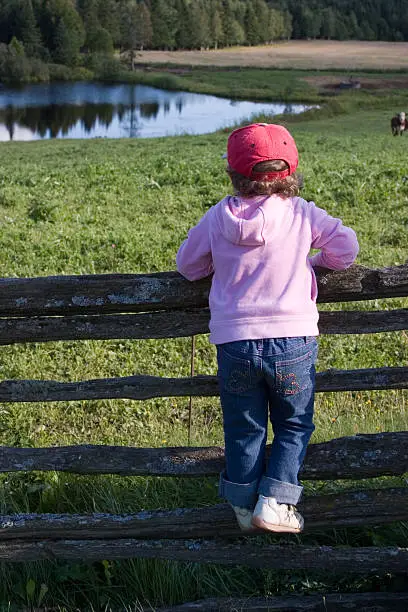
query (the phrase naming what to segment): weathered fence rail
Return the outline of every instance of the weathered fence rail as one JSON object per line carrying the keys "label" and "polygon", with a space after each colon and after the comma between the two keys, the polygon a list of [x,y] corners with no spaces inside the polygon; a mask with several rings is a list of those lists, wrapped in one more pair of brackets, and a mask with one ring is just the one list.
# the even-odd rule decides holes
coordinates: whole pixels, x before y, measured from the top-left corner
{"label": "weathered fence rail", "polygon": [[[231,509],[228,504],[219,504],[212,507],[169,510],[145,511],[130,515],[108,515],[104,514],[82,515],[51,514],[35,515],[3,516],[0,520],[0,542],[15,540],[33,541],[41,538],[70,540],[130,538],[141,539],[188,539],[193,538],[239,536],[240,532]],[[348,491],[336,494],[308,496],[299,506],[306,517],[308,530],[336,527],[372,525],[408,520],[408,488],[393,488],[369,489],[362,491]]]}
{"label": "weathered fence rail", "polygon": [[[124,274],[110,275],[50,277],[26,279],[14,278],[0,279],[0,316],[32,316],[121,313],[207,307],[211,280],[206,279],[190,283],[175,272],[167,272],[152,274],[130,275]],[[373,269],[356,265],[345,271],[322,271],[318,274],[319,302],[342,302],[408,296],[408,265],[377,269]]]}
{"label": "weathered fence rail", "polygon": [[[53,381],[31,380],[12,380],[0,382],[0,402],[36,402],[111,399],[126,399],[141,400],[162,397],[205,396],[215,396],[219,394],[216,376],[198,376],[187,378],[162,378],[151,376],[129,376],[131,377],[100,379],[68,383]],[[380,390],[408,388],[408,367],[396,367],[394,368],[384,368],[353,370],[330,370],[318,373],[316,377],[316,392],[330,391],[334,392],[350,390]]]}
{"label": "weathered fence rail", "polygon": [[[42,317],[0,318],[0,345],[30,342],[46,342],[62,340],[76,340],[135,339],[163,339],[189,336],[208,333],[209,309],[187,309],[164,312],[143,313],[130,315],[95,315]],[[363,334],[404,330],[408,325],[408,309],[397,309],[390,311],[373,311],[369,312],[359,311],[320,312],[319,331],[323,334]]]}
{"label": "weathered fence rail", "polygon": [[[118,474],[124,476],[199,477],[216,475],[224,468],[224,450],[219,447],[189,447],[141,448],[98,445],[80,445],[67,447],[29,448],[0,447],[0,472],[39,471],[57,471],[81,474]],[[308,480],[361,479],[382,476],[397,476],[408,472],[408,432],[386,432],[377,434],[363,434],[335,439],[323,443],[311,444],[308,448],[304,466],[301,472],[301,478]]]}
{"label": "weathered fence rail", "polygon": [[[0,559],[10,561],[57,559],[156,558],[209,563],[238,564],[276,569],[301,569],[364,573],[408,572],[408,548],[398,548],[261,545],[240,537],[229,505],[220,504],[209,508],[183,508],[122,515],[37,514],[4,516],[0,518]],[[209,320],[208,299],[210,279],[189,283],[175,272],[145,275],[113,275],[0,280],[0,344],[78,340],[173,338],[207,333]],[[116,474],[127,476],[203,477],[216,475],[224,466],[224,449],[217,447],[138,448],[95,445],[37,448],[0,447],[0,472],[59,471],[81,474]],[[218,396],[216,376],[197,376],[174,378],[136,375],[128,377],[68,382],[41,380],[7,380],[0,382],[0,402],[38,402],[125,398],[137,400],[167,396]],[[349,436],[309,446],[301,477],[305,480],[358,480],[383,476],[400,476],[408,472],[408,431]],[[306,496],[301,508],[308,530],[335,527],[369,525],[408,520],[408,487],[380,487]],[[408,265],[373,270],[358,265],[341,272],[318,271],[319,302],[347,302],[408,296]],[[386,308],[380,310],[366,309],[321,311],[319,327],[322,334],[362,334],[408,330],[408,308]],[[408,389],[408,366],[392,367],[379,363],[377,368],[354,370],[328,370],[317,374],[317,392]],[[273,600],[256,599],[254,606],[241,609],[323,610],[321,598],[309,601],[312,607],[305,607],[306,598],[284,607],[265,607]],[[385,600],[371,593],[378,610],[403,610],[404,594],[394,594]],[[228,610],[228,600],[207,600],[192,608],[187,604],[173,609]],[[342,610],[371,595],[358,596],[326,596]]]}
{"label": "weathered fence rail", "polygon": [[207,599],[172,607],[160,608],[159,612],[274,612],[350,612],[350,610],[359,610],[366,612],[407,612],[407,596],[403,593],[357,593],[355,594],[338,594],[322,595],[269,597],[265,598],[260,597]]}
{"label": "weathered fence rail", "polygon": [[33,542],[11,541],[4,544],[0,542],[0,560],[23,561],[30,561],[51,559],[84,560],[143,558],[151,558],[189,562],[218,563],[228,565],[244,564],[250,567],[293,571],[306,568],[310,570],[321,571],[335,566],[337,572],[366,574],[367,573],[382,574],[405,571],[408,564],[408,548],[382,548],[370,547],[345,549],[325,546],[298,546],[260,545],[247,543],[227,543],[222,540],[139,540],[123,538],[114,540],[107,539],[73,540],[45,540]]}

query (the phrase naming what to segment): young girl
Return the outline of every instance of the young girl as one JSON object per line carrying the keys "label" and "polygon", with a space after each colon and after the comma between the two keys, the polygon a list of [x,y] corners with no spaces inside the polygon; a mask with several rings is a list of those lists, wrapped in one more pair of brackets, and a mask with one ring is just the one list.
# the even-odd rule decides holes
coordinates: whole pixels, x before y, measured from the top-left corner
{"label": "young girl", "polygon": [[[177,255],[177,270],[191,281],[213,274],[209,303],[211,312],[210,341],[217,345],[218,372],[224,429],[226,468],[220,477],[220,494],[232,505],[241,529],[249,530],[255,527],[276,532],[301,532],[305,521],[295,507],[303,493],[297,477],[312,433],[318,331],[317,286],[313,268],[318,266],[338,270],[350,267],[359,251],[355,232],[313,204],[298,197],[300,182],[295,173],[298,163],[298,154],[295,142],[285,127],[271,124],[253,124],[233,131],[228,139],[227,168],[235,192],[207,211],[199,223],[190,230]],[[268,411],[274,434],[271,450],[265,466],[265,449],[267,437]],[[321,250],[311,257],[310,248]]]}

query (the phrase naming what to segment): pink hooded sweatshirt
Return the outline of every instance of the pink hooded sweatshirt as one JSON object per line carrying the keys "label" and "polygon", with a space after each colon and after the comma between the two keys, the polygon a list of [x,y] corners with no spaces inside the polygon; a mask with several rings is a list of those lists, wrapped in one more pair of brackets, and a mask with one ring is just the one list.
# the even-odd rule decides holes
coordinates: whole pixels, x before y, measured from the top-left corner
{"label": "pink hooded sweatshirt", "polygon": [[[313,268],[318,266],[336,270],[346,269],[354,262],[359,249],[355,232],[314,204],[299,197],[285,198],[275,195],[248,198],[228,196],[207,211],[198,224],[189,231],[188,236],[179,249],[176,260],[178,272],[191,281],[213,274],[209,302],[211,314],[210,327],[210,343],[219,344],[238,340],[318,335],[317,284]],[[310,258],[310,248],[321,250]]]}

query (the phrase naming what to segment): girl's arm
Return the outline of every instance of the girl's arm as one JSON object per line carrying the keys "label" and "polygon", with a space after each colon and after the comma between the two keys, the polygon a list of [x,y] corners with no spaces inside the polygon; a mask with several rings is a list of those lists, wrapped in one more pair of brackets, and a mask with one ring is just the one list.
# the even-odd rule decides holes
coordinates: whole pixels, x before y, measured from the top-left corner
{"label": "girl's arm", "polygon": [[314,203],[310,202],[311,225],[312,229],[312,247],[321,251],[309,259],[313,267],[322,267],[335,270],[340,270],[348,268],[355,260],[359,251],[359,247],[356,235],[353,229],[344,225],[340,219],[332,217],[324,210],[316,207]]}
{"label": "girl's arm", "polygon": [[187,239],[181,245],[177,254],[176,259],[177,271],[190,281],[201,279],[213,273],[213,264],[211,250],[209,225],[210,227],[210,217],[212,213],[211,208],[203,217],[198,224],[189,230]]}

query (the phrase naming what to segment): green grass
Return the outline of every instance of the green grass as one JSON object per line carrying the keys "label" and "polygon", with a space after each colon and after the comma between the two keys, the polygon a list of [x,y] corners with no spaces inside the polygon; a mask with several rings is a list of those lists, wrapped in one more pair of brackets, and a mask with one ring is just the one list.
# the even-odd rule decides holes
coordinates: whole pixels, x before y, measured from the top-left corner
{"label": "green grass", "polygon": [[[314,103],[323,99],[316,88],[308,84],[303,78],[306,74],[305,72],[247,68],[243,69],[227,69],[195,68],[187,71],[181,75],[161,71],[162,67],[157,67],[157,72],[136,71],[132,73],[126,72],[126,79],[168,89],[178,89],[241,99],[293,101],[308,102]],[[308,75],[316,74],[308,71]]]}
{"label": "green grass", "polygon": [[[2,144],[0,174],[0,276],[37,276],[59,274],[140,273],[175,269],[175,254],[188,229],[229,190],[221,154],[225,151],[226,133],[209,135],[143,140],[58,141]],[[408,197],[407,138],[392,138],[388,122],[396,107],[305,121],[287,119],[299,147],[305,186],[303,195],[356,229],[361,247],[358,263],[375,267],[398,265],[407,261]],[[326,574],[288,573],[136,560],[119,563],[35,563],[15,566],[0,564],[0,609],[20,609],[24,605],[58,606],[67,610],[138,609],[138,604],[156,606],[211,596],[382,589],[402,589],[397,577],[339,579]],[[128,400],[35,404],[1,404],[0,409],[0,445],[36,446],[93,443],[153,446],[187,444],[188,398],[167,398],[138,402]],[[216,478],[185,480],[152,478],[86,477],[49,473],[3,475],[0,501],[2,512],[126,512],[161,507],[199,506],[217,502]],[[2,347],[1,379],[26,378],[76,380],[140,373],[167,376],[189,376],[190,339],[183,340],[71,342]],[[319,394],[317,398],[315,442],[357,433],[408,429],[407,391]],[[408,336],[403,332],[367,336],[321,337],[318,369],[407,365]],[[377,528],[332,530],[295,539],[310,543],[408,546],[408,530],[405,524]],[[220,409],[216,398],[194,399],[193,445],[222,444]],[[215,374],[215,354],[205,335],[197,340],[196,373]],[[352,304],[321,306],[325,308],[384,308],[407,305],[405,298]],[[339,484],[305,483],[308,494],[332,489]],[[404,483],[403,479],[381,479],[381,484]]]}
{"label": "green grass", "polygon": [[[405,91],[399,89],[391,89],[388,83],[376,90],[366,89],[337,92],[323,89],[305,79],[312,77],[333,76],[335,81],[348,81],[351,71],[339,70],[314,70],[255,68],[226,68],[210,66],[180,66],[152,65],[145,69],[138,69],[134,71],[120,71],[114,79],[120,81],[133,82],[171,90],[180,90],[239,99],[294,102],[317,104],[333,99],[344,101],[360,100],[366,109],[367,104],[384,107],[393,100],[404,106]],[[382,72],[366,70],[357,74],[361,80],[380,79],[391,79],[407,72],[405,71]]]}

